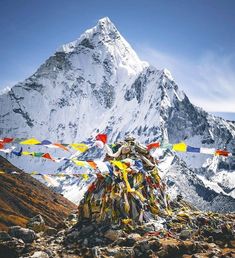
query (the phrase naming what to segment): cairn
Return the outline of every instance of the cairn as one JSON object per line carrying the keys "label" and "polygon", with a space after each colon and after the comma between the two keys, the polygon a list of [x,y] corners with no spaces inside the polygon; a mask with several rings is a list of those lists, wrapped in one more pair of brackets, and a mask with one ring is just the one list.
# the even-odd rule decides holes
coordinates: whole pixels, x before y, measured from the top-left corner
{"label": "cairn", "polygon": [[109,168],[110,173],[104,174],[98,173],[95,181],[90,185],[79,206],[79,221],[90,220],[98,223],[103,222],[131,228],[135,228],[135,226],[170,215],[171,213],[166,192],[166,185],[162,181],[159,175],[157,167],[157,160],[151,156],[146,146],[142,145],[132,137],[127,137],[124,141],[114,144],[105,146],[106,152],[106,156],[104,160]]}

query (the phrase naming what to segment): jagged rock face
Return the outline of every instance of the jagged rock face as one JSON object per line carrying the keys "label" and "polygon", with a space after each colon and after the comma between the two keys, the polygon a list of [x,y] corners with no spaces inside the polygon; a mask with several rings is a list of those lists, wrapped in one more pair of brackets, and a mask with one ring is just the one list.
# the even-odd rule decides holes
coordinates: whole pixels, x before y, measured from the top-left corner
{"label": "jagged rock face", "polygon": [[[163,139],[172,143],[183,140],[194,146],[204,146],[221,148],[225,146],[232,152],[235,147],[235,124],[213,116],[192,104],[184,93],[180,91],[169,71],[157,69],[140,60],[134,51],[118,31],[108,18],[102,18],[95,27],[86,31],[79,39],[64,45],[39,68],[31,77],[16,85],[7,93],[0,96],[1,111],[0,136],[27,137],[34,136],[41,140],[48,139],[53,141],[76,142],[83,140],[98,130],[108,132],[110,142],[122,137],[127,133],[132,133],[143,143]],[[18,159],[14,158],[13,162],[21,167],[46,172],[48,163],[33,160]],[[204,155],[193,155],[185,154],[179,155],[190,167],[199,169],[205,163],[208,156]],[[223,186],[228,177],[224,174],[223,180],[218,182]],[[50,171],[55,170],[57,167],[50,164]],[[222,188],[216,185],[218,193]]]}

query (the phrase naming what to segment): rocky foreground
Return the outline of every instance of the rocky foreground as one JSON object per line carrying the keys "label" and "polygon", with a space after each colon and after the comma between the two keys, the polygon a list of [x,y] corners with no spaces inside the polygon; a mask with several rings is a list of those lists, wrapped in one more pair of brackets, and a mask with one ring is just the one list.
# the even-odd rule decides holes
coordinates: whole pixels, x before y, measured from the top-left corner
{"label": "rocky foreground", "polygon": [[76,214],[72,214],[62,223],[58,224],[56,228],[46,226],[41,216],[37,216],[31,219],[26,228],[16,227],[10,227],[8,232],[0,232],[0,258],[27,257],[41,258],[62,257],[66,258],[85,257],[167,257],[171,258],[178,257],[191,258],[208,257],[235,257],[235,214],[204,213],[190,208],[183,205],[179,210],[174,210],[172,216],[158,221],[151,221],[133,228],[127,221],[122,225],[111,225],[108,223],[99,223],[86,220],[79,222]]}

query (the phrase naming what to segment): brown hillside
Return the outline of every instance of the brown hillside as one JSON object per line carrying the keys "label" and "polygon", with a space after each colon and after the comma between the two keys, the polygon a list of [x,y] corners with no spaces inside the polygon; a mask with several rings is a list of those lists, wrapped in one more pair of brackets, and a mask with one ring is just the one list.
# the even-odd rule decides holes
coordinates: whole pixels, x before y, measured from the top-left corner
{"label": "brown hillside", "polygon": [[[54,226],[65,218],[71,212],[76,209],[76,205],[75,205],[59,194],[55,193],[50,189],[34,178],[21,170],[12,165],[9,161],[0,156],[0,171],[6,172],[5,174],[0,174],[0,230],[7,229],[8,226],[16,225],[25,226],[29,218],[30,218],[38,214],[42,215],[47,225]],[[21,174],[8,174],[7,172],[11,172],[16,171]]]}

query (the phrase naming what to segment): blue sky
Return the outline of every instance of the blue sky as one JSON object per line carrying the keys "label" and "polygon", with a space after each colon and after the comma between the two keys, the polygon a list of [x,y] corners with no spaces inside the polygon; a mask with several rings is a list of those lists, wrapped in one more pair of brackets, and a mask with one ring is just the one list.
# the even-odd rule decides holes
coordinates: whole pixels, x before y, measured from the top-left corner
{"label": "blue sky", "polygon": [[87,29],[95,25],[98,19],[107,16],[111,19],[121,33],[133,47],[141,58],[160,68],[168,68],[181,89],[183,89],[193,102],[208,111],[217,112],[235,112],[235,35],[234,31],[235,25],[235,1],[231,0],[144,0],[127,0],[123,1],[103,0],[84,1],[73,0],[0,0],[0,88],[13,85],[29,76],[61,45],[77,38]]}

